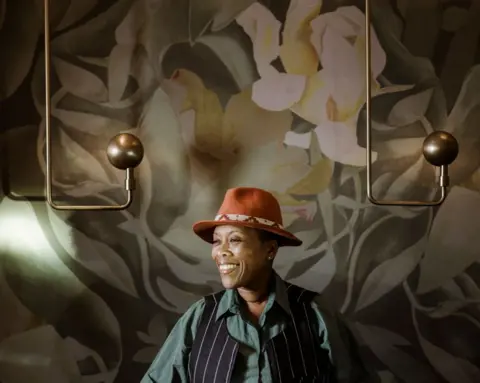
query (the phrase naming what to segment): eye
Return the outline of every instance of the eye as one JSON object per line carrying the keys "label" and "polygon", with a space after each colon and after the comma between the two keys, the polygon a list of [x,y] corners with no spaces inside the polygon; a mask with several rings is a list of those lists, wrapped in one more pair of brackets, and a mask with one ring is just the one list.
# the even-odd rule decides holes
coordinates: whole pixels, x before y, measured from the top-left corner
{"label": "eye", "polygon": [[232,237],[230,240],[230,242],[232,242],[236,243],[241,242],[241,238],[237,237]]}
{"label": "eye", "polygon": [[214,239],[212,243],[214,245],[218,245],[219,242],[221,242],[217,239]]}

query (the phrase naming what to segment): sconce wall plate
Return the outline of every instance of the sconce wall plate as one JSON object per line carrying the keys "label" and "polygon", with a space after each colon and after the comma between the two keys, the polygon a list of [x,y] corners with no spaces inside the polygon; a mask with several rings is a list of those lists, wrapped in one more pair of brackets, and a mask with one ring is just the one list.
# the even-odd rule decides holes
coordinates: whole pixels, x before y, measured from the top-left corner
{"label": "sconce wall plate", "polygon": [[372,156],[371,97],[371,81],[372,77],[371,64],[371,0],[365,0],[365,38],[366,42],[365,49],[365,70],[366,92],[366,157],[367,167],[366,171],[367,177],[367,197],[370,202],[375,205],[404,206],[436,206],[441,204],[445,200],[449,184],[448,167],[457,157],[459,150],[458,142],[450,133],[443,131],[436,131],[428,135],[424,141],[423,146],[423,154],[426,160],[431,164],[440,168],[438,179],[438,186],[440,187],[441,195],[437,200],[429,201],[384,200],[378,200],[373,196],[372,185]]}
{"label": "sconce wall plate", "polygon": [[133,191],[135,187],[134,169],[141,163],[144,155],[144,148],[139,138],[132,134],[126,133],[122,133],[112,138],[107,148],[106,153],[111,164],[115,167],[126,171],[125,188],[127,195],[127,199],[125,203],[118,205],[59,205],[53,200],[52,193],[52,157],[51,116],[51,61],[50,38],[50,0],[44,0],[44,35],[45,57],[45,138],[46,160],[46,202],[53,208],[57,210],[73,210],[77,211],[94,210],[123,210],[129,207],[133,200]]}

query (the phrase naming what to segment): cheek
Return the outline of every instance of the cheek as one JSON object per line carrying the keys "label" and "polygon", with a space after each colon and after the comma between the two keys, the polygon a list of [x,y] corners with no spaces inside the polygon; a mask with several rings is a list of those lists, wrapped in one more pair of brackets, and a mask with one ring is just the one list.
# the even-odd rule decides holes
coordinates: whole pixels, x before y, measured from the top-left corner
{"label": "cheek", "polygon": [[243,268],[247,270],[256,270],[260,269],[264,267],[265,262],[262,262],[262,257],[257,253],[259,252],[255,252],[250,249],[242,249],[242,251],[240,251],[239,250],[237,259],[239,260],[242,265]]}

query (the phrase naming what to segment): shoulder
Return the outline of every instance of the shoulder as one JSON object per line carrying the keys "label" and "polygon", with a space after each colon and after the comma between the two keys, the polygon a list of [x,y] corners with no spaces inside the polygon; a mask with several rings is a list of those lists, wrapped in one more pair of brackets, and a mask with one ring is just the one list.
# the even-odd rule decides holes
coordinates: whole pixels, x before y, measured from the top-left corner
{"label": "shoulder", "polygon": [[187,328],[196,327],[205,309],[205,297],[204,297],[192,303],[189,307],[180,317],[176,323],[175,328]]}
{"label": "shoulder", "polygon": [[225,292],[225,289],[217,292],[210,294],[204,296],[192,304],[181,317],[186,319],[190,317],[195,316],[202,313],[207,305],[214,303],[218,303]]}

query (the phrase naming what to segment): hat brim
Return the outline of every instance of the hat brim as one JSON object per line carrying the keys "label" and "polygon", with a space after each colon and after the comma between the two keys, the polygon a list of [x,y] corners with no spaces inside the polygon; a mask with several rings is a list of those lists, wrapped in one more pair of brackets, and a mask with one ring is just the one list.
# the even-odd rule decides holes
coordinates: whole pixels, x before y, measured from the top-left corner
{"label": "hat brim", "polygon": [[225,220],[220,221],[202,221],[196,222],[193,226],[193,230],[200,238],[209,243],[213,244],[213,234],[216,227],[223,225],[229,225],[247,227],[269,232],[275,235],[279,246],[294,246],[292,247],[301,246],[303,242],[293,234],[285,230],[258,223],[244,222]]}

